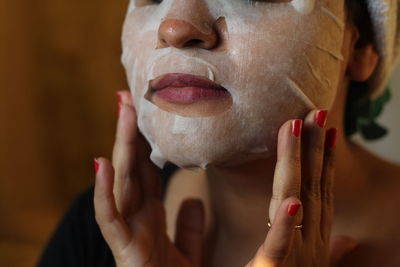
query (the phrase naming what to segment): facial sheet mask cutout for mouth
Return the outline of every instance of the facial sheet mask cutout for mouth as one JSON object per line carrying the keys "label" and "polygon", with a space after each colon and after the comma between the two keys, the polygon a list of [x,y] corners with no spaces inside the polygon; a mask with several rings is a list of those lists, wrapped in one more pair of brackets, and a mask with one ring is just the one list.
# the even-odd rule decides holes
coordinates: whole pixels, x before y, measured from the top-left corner
{"label": "facial sheet mask cutout for mouth", "polygon": [[[138,0],[131,3],[124,26],[122,60],[126,70],[138,116],[138,126],[152,147],[151,160],[161,168],[168,160],[181,168],[206,167],[217,165],[232,165],[255,159],[273,155],[276,148],[277,134],[280,126],[289,119],[302,118],[310,110],[315,108],[328,109],[332,106],[336,94],[343,57],[341,52],[344,29],[344,0],[305,0],[250,2],[246,0],[164,0],[161,4],[139,6],[138,2],[151,0]],[[232,103],[228,110],[214,116],[198,117],[183,116],[161,109],[145,98],[150,81],[166,73],[183,73],[206,77],[226,88],[232,98]],[[188,22],[205,34],[212,32],[213,23],[219,19],[225,20],[226,30],[222,37],[226,43],[226,49],[218,50],[210,50],[192,47],[183,49],[172,47],[157,48],[158,40],[158,31],[162,20],[173,19]]]}

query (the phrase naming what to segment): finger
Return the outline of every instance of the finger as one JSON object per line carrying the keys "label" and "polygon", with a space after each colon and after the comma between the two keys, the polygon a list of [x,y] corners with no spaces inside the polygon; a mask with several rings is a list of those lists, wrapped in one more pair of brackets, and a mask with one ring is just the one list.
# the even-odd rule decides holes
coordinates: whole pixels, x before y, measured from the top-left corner
{"label": "finger", "polygon": [[115,169],[114,194],[116,199],[116,205],[122,216],[125,218],[131,214],[135,213],[140,206],[142,197],[140,180],[138,178],[136,167],[136,153],[135,149],[137,136],[136,113],[133,107],[125,104],[119,103],[119,117],[117,125],[116,138],[113,150],[113,165]]}
{"label": "finger", "polygon": [[127,90],[122,90],[124,91],[119,91],[116,93],[118,100],[119,103],[127,105],[134,106],[133,104],[131,92]]}
{"label": "finger", "polygon": [[110,162],[102,157],[96,160],[98,167],[96,175],[96,179],[94,191],[94,207],[96,220],[105,239],[113,251],[118,251],[124,248],[129,242],[131,234],[128,227],[118,211],[116,205],[113,193],[114,171]]}
{"label": "finger", "polygon": [[[136,175],[140,180],[140,184],[143,190],[143,198],[150,197],[155,197],[159,199],[161,198],[161,185],[160,180],[159,169],[151,162],[150,157],[151,149],[146,140],[138,130],[136,126],[136,134],[134,147],[135,151],[135,165]],[[117,93],[117,95],[119,100],[122,104],[127,106],[135,111],[133,104],[131,93],[128,91],[121,91]],[[136,111],[134,116],[137,116]]]}
{"label": "finger", "polygon": [[144,198],[147,199],[156,198],[161,200],[162,191],[160,177],[160,171],[158,167],[152,162],[150,158],[151,150],[150,146],[142,134],[138,132],[137,137],[137,148],[136,153],[137,163],[136,169],[138,170],[138,174],[141,180],[142,187],[144,192]]}
{"label": "finger", "polygon": [[201,200],[195,199],[186,199],[182,204],[179,211],[177,220],[176,229],[175,244],[177,248],[181,251],[194,266],[202,266],[202,257],[203,235],[205,224],[204,206]]}
{"label": "finger", "polygon": [[290,252],[292,243],[295,235],[295,231],[300,231],[299,229],[295,229],[297,215],[301,205],[300,200],[294,197],[290,197],[282,202],[278,210],[275,218],[263,244],[258,251],[253,263],[252,267],[270,266],[266,264],[269,264],[273,266],[278,266],[284,262]]}
{"label": "finger", "polygon": [[350,237],[346,236],[335,236],[330,243],[330,260],[331,266],[335,266],[348,254],[355,250],[355,248],[360,244]]}
{"label": "finger", "polygon": [[326,146],[322,173],[321,188],[322,209],[321,220],[321,237],[323,241],[328,241],[331,233],[331,229],[333,214],[334,207],[333,206],[333,189],[334,181],[336,156],[335,149],[337,137],[337,129],[333,128],[326,131],[326,139],[325,146]]}
{"label": "finger", "polygon": [[301,174],[301,166],[300,153],[301,137],[302,121],[300,120],[287,121],[280,129],[278,136],[278,148],[277,161],[274,176],[272,197],[270,202],[269,217],[271,221],[273,221],[277,210],[285,199],[292,196],[299,198],[300,194]]}
{"label": "finger", "polygon": [[313,110],[305,117],[303,128],[302,151],[302,170],[301,193],[301,197],[303,204],[303,237],[306,239],[310,239],[319,238],[321,215],[321,176],[324,157],[325,145],[324,147],[325,135],[325,127],[328,111],[326,110]]}

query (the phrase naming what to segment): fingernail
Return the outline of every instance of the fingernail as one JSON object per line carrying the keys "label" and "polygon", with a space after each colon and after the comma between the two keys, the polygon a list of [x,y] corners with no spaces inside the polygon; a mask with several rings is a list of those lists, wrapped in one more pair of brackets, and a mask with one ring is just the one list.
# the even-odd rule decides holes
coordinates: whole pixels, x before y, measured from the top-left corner
{"label": "fingernail", "polygon": [[122,100],[122,96],[119,91],[117,92],[116,93],[116,94],[118,101],[117,109],[118,113],[118,117],[119,119],[120,115]]}
{"label": "fingernail", "polygon": [[337,134],[337,129],[335,128],[330,128],[326,133],[326,146],[331,149],[335,149],[336,148]]}
{"label": "fingernail", "polygon": [[301,136],[302,128],[302,120],[293,120],[292,123],[292,132],[295,137],[299,137]]}
{"label": "fingernail", "polygon": [[316,122],[319,127],[324,128],[326,124],[328,112],[328,110],[319,110],[318,112],[317,110],[316,117]]}
{"label": "fingernail", "polygon": [[97,159],[95,157],[94,162],[94,166],[96,175],[99,169],[99,163]]}
{"label": "fingernail", "polygon": [[297,213],[301,205],[302,204],[290,204],[288,208],[288,212],[289,216],[293,216],[292,217],[296,216]]}
{"label": "fingernail", "polygon": [[119,103],[122,103],[122,97],[120,93],[121,92],[116,92],[116,95]]}
{"label": "fingernail", "polygon": [[118,113],[118,119],[120,117],[121,109],[121,104],[122,106],[121,102],[119,102],[117,107]]}

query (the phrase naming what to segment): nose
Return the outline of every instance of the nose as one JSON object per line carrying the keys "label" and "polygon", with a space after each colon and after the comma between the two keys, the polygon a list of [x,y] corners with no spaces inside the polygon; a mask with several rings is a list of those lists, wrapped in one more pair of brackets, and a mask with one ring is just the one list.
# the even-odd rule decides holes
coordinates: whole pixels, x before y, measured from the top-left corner
{"label": "nose", "polygon": [[200,48],[209,50],[217,46],[218,38],[217,32],[213,28],[211,32],[206,34],[202,32],[197,28],[187,21],[175,19],[167,19],[162,22],[159,28],[158,35],[158,48],[175,47],[180,49],[192,47],[196,48]]}

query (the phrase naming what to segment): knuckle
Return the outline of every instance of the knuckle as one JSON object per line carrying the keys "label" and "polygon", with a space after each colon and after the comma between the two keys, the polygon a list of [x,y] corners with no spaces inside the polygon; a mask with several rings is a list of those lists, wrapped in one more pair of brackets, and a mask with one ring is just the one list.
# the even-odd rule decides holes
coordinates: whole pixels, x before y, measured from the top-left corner
{"label": "knuckle", "polygon": [[285,198],[285,196],[280,194],[273,194],[271,198],[272,200],[279,201],[283,201]]}
{"label": "knuckle", "polygon": [[324,202],[327,204],[331,204],[331,203],[333,200],[334,195],[332,191],[330,190],[326,190],[325,192],[324,190],[323,196]]}
{"label": "knuckle", "polygon": [[299,190],[298,190],[295,188],[288,188],[290,189],[286,189],[285,192],[281,192],[277,193],[274,192],[271,197],[271,199],[279,201],[283,201],[282,202],[289,197],[295,197],[299,198],[300,196]]}
{"label": "knuckle", "polygon": [[312,198],[319,199],[321,198],[321,192],[320,183],[312,180],[313,179],[308,179],[303,182],[303,191]]}
{"label": "knuckle", "polygon": [[315,142],[314,146],[313,144],[313,149],[316,156],[318,157],[322,157],[324,154],[325,150],[325,146],[322,140],[322,139],[320,140]]}
{"label": "knuckle", "polygon": [[336,165],[336,158],[332,158],[332,157],[328,160],[327,165],[327,169],[330,171],[334,170]]}
{"label": "knuckle", "polygon": [[300,167],[301,165],[301,160],[300,156],[296,156],[298,155],[290,157],[287,159],[287,163],[295,167]]}
{"label": "knuckle", "polygon": [[326,151],[325,156],[325,167],[329,169],[331,169],[335,168],[336,162],[336,155],[335,151],[329,150],[331,151]]}
{"label": "knuckle", "polygon": [[277,249],[269,250],[268,250],[264,248],[264,257],[266,257],[268,259],[275,260],[273,261],[283,262],[287,257],[289,252],[289,248],[285,246],[285,247]]}
{"label": "knuckle", "polygon": [[316,190],[312,189],[309,187],[303,187],[302,191],[302,195],[306,197],[307,199],[311,199],[316,201],[320,201],[321,199],[321,194],[320,190]]}
{"label": "knuckle", "polygon": [[95,213],[95,220],[100,227],[102,227],[103,223],[103,221],[101,217],[98,213]]}
{"label": "knuckle", "polygon": [[280,166],[289,165],[295,167],[299,167],[301,164],[301,160],[300,156],[296,155],[294,156],[287,156],[280,158],[277,160],[277,164],[282,165]]}
{"label": "knuckle", "polygon": [[302,180],[302,189],[309,193],[313,195],[318,196],[321,194],[321,180],[322,174],[321,167],[319,166],[307,166],[309,170],[303,170],[302,176],[304,177]]}
{"label": "knuckle", "polygon": [[95,220],[97,223],[100,229],[105,229],[106,224],[104,220],[103,216],[102,216],[97,213],[95,215]]}

